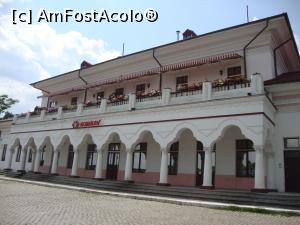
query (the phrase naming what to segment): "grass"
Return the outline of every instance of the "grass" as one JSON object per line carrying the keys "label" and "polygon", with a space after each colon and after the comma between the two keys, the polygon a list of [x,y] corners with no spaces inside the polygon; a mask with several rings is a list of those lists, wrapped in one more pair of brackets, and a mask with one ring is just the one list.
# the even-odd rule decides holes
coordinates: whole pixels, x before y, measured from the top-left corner
{"label": "grass", "polygon": [[217,208],[220,210],[226,210],[231,211],[244,212],[255,213],[271,215],[278,216],[282,216],[287,217],[298,216],[299,218],[300,214],[299,213],[283,211],[276,211],[260,208],[243,208],[235,206],[227,206],[229,207],[221,208]]}

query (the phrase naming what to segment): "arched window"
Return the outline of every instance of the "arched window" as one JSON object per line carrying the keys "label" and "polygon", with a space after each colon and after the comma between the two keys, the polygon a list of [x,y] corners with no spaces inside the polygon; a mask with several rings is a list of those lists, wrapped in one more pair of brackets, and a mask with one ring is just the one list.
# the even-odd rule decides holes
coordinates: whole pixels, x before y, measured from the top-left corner
{"label": "arched window", "polygon": [[178,160],[179,146],[179,142],[176,142],[172,144],[168,153],[168,174],[171,175],[177,175],[178,167]]}
{"label": "arched window", "polygon": [[255,167],[255,152],[253,146],[253,142],[250,140],[246,139],[242,139],[240,140],[236,140],[236,176],[239,177],[254,177]]}
{"label": "arched window", "polygon": [[28,158],[28,162],[31,163],[32,161],[32,150],[30,148]]}
{"label": "arched window", "polygon": [[47,148],[46,144],[42,149],[40,155],[40,166],[44,166],[44,155],[46,151],[46,146]]}
{"label": "arched window", "polygon": [[138,173],[144,173],[146,169],[146,161],[147,147],[147,143],[139,143],[135,148],[133,155],[133,164],[132,171]]}
{"label": "arched window", "polygon": [[2,154],[1,161],[5,161],[7,148],[7,144],[4,144],[3,147]]}
{"label": "arched window", "polygon": [[86,169],[89,170],[94,170],[96,166],[97,157],[96,146],[95,144],[88,144],[87,154],[86,165]]}
{"label": "arched window", "polygon": [[68,150],[68,157],[67,164],[67,168],[72,168],[73,160],[74,155],[73,146],[74,145],[70,144]]}
{"label": "arched window", "polygon": [[16,155],[16,162],[20,162],[20,159],[22,147],[21,145],[18,145],[18,147]]}

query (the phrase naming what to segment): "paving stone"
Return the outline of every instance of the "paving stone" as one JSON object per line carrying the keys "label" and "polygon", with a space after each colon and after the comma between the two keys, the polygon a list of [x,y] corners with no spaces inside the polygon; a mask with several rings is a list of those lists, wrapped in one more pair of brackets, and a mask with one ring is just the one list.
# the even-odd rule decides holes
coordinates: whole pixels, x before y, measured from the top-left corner
{"label": "paving stone", "polygon": [[3,225],[39,225],[81,225],[93,225],[97,224],[106,225],[112,225],[116,224],[127,225],[137,225],[141,224],[146,225],[171,225],[218,224],[227,225],[240,224],[251,224],[255,225],[264,224],[300,224],[300,217],[288,217],[251,213],[227,211],[190,206],[186,206],[157,202],[132,199],[99,194],[88,193],[69,190],[59,189],[9,181],[0,180],[0,224]]}

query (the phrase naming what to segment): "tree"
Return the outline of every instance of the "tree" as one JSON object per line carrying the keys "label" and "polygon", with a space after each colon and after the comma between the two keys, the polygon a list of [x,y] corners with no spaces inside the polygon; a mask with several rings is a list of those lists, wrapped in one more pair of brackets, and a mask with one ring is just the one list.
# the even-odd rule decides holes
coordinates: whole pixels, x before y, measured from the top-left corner
{"label": "tree", "polygon": [[18,101],[18,100],[7,97],[9,96],[5,94],[4,95],[0,95],[0,114],[2,114],[5,110],[9,109],[12,105],[20,101]]}

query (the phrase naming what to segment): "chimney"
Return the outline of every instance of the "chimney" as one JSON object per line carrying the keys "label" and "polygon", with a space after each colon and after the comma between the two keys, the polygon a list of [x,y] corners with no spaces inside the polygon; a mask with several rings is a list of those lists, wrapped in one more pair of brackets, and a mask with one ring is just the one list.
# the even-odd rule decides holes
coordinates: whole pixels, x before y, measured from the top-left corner
{"label": "chimney", "polygon": [[176,31],[177,35],[177,41],[179,41],[180,37],[180,31],[178,30]]}
{"label": "chimney", "polygon": [[183,40],[192,38],[197,36],[195,32],[192,30],[188,29],[187,28],[183,34]]}
{"label": "chimney", "polygon": [[92,64],[84,60],[81,64],[80,68],[82,69],[87,68],[91,66],[92,66]]}

